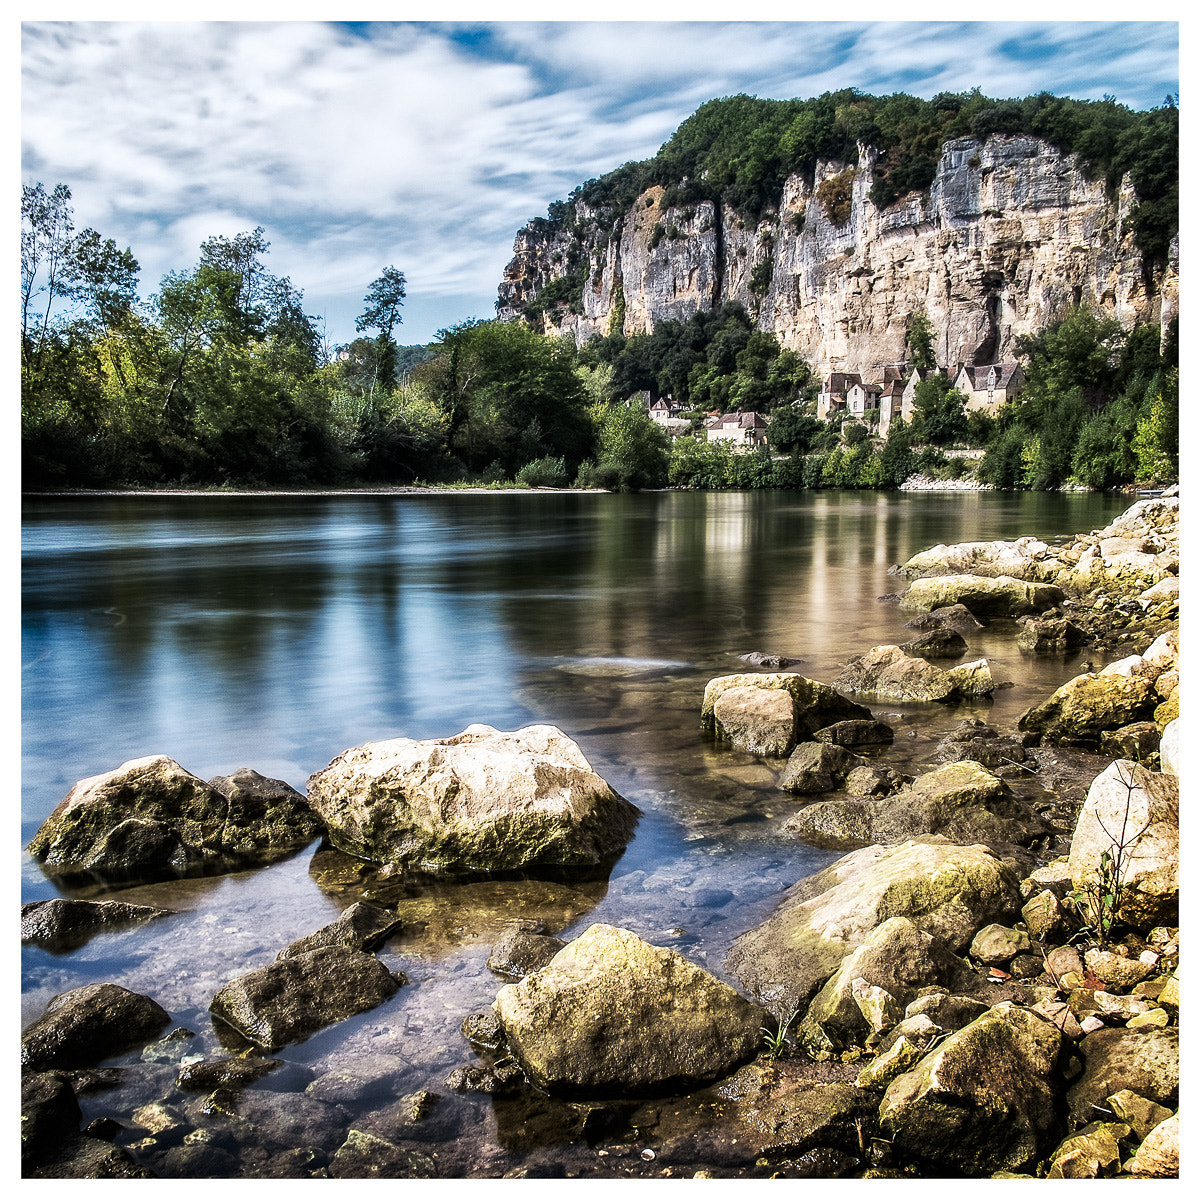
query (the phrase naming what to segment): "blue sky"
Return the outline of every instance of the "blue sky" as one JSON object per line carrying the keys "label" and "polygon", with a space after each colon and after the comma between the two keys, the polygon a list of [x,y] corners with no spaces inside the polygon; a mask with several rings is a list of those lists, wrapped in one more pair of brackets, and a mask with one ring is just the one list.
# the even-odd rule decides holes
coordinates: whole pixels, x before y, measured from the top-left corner
{"label": "blue sky", "polygon": [[[457,320],[493,316],[496,292],[518,228],[578,184],[630,160],[650,157],[688,115],[709,98],[743,92],[771,98],[806,97],[851,85],[876,94],[901,90],[923,96],[978,87],[993,97],[1020,96],[1042,90],[1084,99],[1110,94],[1133,108],[1151,107],[1178,90],[1179,28],[1169,6],[1141,6],[1149,22],[939,22],[672,21],[542,22],[537,6],[439,6],[449,17],[496,13],[497,21],[330,22],[214,19],[280,11],[246,4],[204,7],[205,20],[145,23],[117,5],[48,5],[21,27],[22,179],[71,187],[78,226],[90,225],[132,249],[142,266],[141,295],[148,298],[165,272],[193,266],[203,238],[264,226],[271,247],[266,266],[304,291],[305,311],[323,317],[331,345],[351,339],[368,284],[390,263],[406,273],[409,291],[398,341],[421,343]],[[1108,6],[1006,4],[1013,16],[1108,13]],[[797,14],[800,5],[755,4],[754,15]],[[658,4],[655,15],[696,14],[697,6]],[[647,10],[612,2],[603,10],[615,17]],[[421,6],[391,4],[385,12],[422,16]],[[75,8],[113,19],[76,19]],[[854,13],[869,18],[876,6],[859,4]],[[292,4],[288,18],[305,15],[304,4]]]}

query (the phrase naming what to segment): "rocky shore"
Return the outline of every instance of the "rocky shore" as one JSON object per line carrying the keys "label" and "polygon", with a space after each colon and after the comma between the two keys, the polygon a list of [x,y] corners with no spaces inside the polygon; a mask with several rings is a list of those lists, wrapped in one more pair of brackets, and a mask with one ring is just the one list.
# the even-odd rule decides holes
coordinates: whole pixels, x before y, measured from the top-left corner
{"label": "rocky shore", "polygon": [[[508,733],[477,724],[444,740],[391,739],[349,749],[310,779],[305,794],[247,769],[206,782],[159,754],[76,783],[28,847],[49,878],[111,889],[147,880],[217,874],[271,862],[320,837],[384,881],[376,895],[214,991],[209,1009],[227,1056],[189,1056],[187,1031],[154,998],[101,982],[58,995],[22,1033],[22,1166],[28,1178],[242,1177],[423,1178],[455,1174],[430,1148],[453,1133],[456,1095],[485,1093],[531,1147],[521,1175],[558,1174],[536,1129],[552,1113],[557,1136],[598,1148],[588,1174],[650,1177],[1173,1177],[1178,1175],[1178,692],[1178,497],[1140,501],[1107,527],[1054,547],[1035,539],[934,547],[895,568],[914,637],[903,645],[865,647],[835,680],[814,681],[765,656],[744,673],[711,679],[696,707],[704,738],[783,765],[778,787],[796,807],[783,829],[799,840],[842,853],[828,868],[794,882],[771,915],[736,938],[719,978],[678,951],[601,922],[566,943],[519,919],[491,949],[495,1003],[462,1021],[464,1064],[435,1092],[401,1093],[395,1060],[381,1053],[371,1078],[308,1073],[285,1059],[287,1046],[402,997],[407,980],[376,956],[401,923],[386,901],[387,884],[415,871],[458,879],[524,871],[602,872],[632,838],[640,813],[594,771],[572,739],[547,724]],[[914,776],[888,761],[895,733],[869,706],[882,701],[945,706],[990,695],[997,686],[986,659],[968,658],[972,632],[987,622],[1011,631],[1023,654],[1056,655],[1085,646],[1118,660],[1076,676],[1030,705],[1011,729],[966,719],[938,745],[936,768]],[[22,940],[58,950],[172,914],[118,899],[45,901],[22,909]],[[84,1125],[79,1097],[121,1087],[121,1069],[104,1063],[131,1048],[165,1065],[158,1098],[135,1109],[132,1126],[101,1115]]]}

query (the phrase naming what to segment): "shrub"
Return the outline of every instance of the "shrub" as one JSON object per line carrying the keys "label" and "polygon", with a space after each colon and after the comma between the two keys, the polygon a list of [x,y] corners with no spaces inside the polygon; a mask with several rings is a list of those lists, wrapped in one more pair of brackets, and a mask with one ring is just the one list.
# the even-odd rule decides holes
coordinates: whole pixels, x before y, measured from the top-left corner
{"label": "shrub", "polygon": [[568,480],[564,457],[543,456],[528,463],[517,472],[515,479],[516,485],[524,487],[565,487]]}

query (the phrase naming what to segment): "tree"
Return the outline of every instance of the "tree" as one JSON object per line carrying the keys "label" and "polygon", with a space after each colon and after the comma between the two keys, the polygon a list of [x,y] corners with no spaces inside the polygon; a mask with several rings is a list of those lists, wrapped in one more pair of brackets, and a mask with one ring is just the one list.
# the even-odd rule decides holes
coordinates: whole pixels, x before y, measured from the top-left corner
{"label": "tree", "polygon": [[912,427],[914,438],[919,441],[926,441],[938,446],[945,446],[963,437],[968,429],[965,411],[966,397],[951,386],[948,376],[941,372],[930,375],[916,385],[914,393],[914,407]]}
{"label": "tree", "polygon": [[365,300],[366,307],[355,323],[356,330],[360,332],[373,328],[379,331],[376,341],[378,382],[385,388],[394,386],[396,379],[397,355],[392,336],[393,328],[402,321],[399,310],[406,296],[406,282],[404,274],[393,266],[387,266],[379,277],[370,284]]}
{"label": "tree", "polygon": [[611,490],[637,491],[647,487],[660,487],[667,482],[670,441],[668,435],[641,407],[616,403],[597,414],[598,463],[595,475],[600,483]]}
{"label": "tree", "polygon": [[911,321],[906,336],[906,342],[909,352],[909,370],[934,370],[937,365],[933,347],[933,324],[925,313],[915,313]]}

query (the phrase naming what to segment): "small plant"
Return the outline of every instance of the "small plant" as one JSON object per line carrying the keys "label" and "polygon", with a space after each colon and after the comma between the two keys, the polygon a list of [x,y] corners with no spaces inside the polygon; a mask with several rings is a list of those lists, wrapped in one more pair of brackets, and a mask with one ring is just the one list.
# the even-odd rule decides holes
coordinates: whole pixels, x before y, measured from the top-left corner
{"label": "small plant", "polygon": [[793,1010],[790,1015],[773,1030],[765,1026],[760,1028],[764,1048],[771,1057],[778,1058],[784,1055],[789,1050],[788,1031],[798,1012],[798,1008]]}

